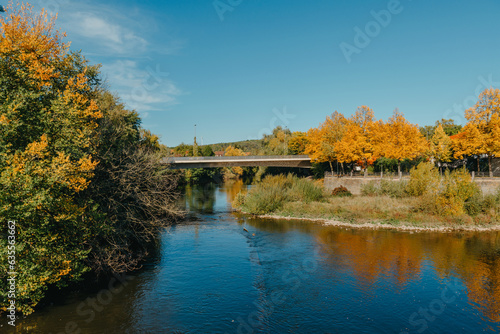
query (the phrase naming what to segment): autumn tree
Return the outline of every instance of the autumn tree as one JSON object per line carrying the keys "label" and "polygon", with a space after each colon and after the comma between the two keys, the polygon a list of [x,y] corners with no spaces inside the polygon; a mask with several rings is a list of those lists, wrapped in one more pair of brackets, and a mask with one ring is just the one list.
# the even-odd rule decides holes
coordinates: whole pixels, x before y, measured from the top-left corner
{"label": "autumn tree", "polygon": [[297,131],[292,133],[291,137],[288,142],[288,153],[294,155],[299,155],[304,154],[305,151],[308,143],[306,133]]}
{"label": "autumn tree", "polygon": [[264,135],[263,140],[264,149],[266,154],[275,155],[284,155],[288,153],[288,142],[292,135],[291,131],[285,127],[285,129],[278,125],[272,132],[272,133],[268,135]]}
{"label": "autumn tree", "polygon": [[[225,167],[224,170],[224,174],[225,178],[229,179],[230,178],[238,178],[243,175],[244,171],[242,167],[238,166],[234,167]],[[244,151],[236,147],[230,145],[230,146],[226,147],[224,156],[245,156],[246,154]]]}
{"label": "autumn tree", "polygon": [[430,141],[430,148],[429,152],[432,158],[434,158],[437,162],[441,163],[446,162],[450,162],[452,157],[452,141],[448,135],[445,132],[441,123],[436,129],[433,136]]}
{"label": "autumn tree", "polygon": [[500,139],[499,135],[500,119],[500,90],[491,88],[485,90],[480,94],[479,99],[475,106],[465,111],[465,116],[468,122],[464,128],[463,133],[458,136],[454,142],[454,146],[456,150],[455,157],[460,158],[466,155],[474,155],[479,156],[485,154],[488,158],[489,176],[493,177],[492,162],[492,158],[500,155]]}
{"label": "autumn tree", "polygon": [[[94,275],[135,269],[147,254],[147,245],[152,242],[171,217],[178,214],[173,204],[175,197],[175,179],[160,162],[158,137],[141,128],[138,113],[128,110],[100,86],[99,66],[92,66],[78,53],[70,52],[68,45],[62,42],[63,34],[55,30],[53,19],[44,11],[37,15],[28,4],[17,7],[9,6],[7,16],[0,16],[0,216],[3,221],[16,220],[16,273],[16,307],[24,314],[31,313],[50,287],[61,288],[82,279],[83,275],[92,270]],[[0,275],[0,298],[3,311],[8,302],[5,270]],[[0,254],[2,263],[7,263],[6,237],[0,240]],[[7,233],[7,226],[3,224],[0,232]]]}
{"label": "autumn tree", "polygon": [[361,106],[356,111],[346,122],[344,134],[337,146],[337,156],[339,163],[348,162],[363,161],[365,168],[368,166],[368,160],[372,158],[373,154],[373,149],[371,143],[371,138],[370,134],[372,130],[374,121],[374,113],[368,106]]}
{"label": "autumn tree", "polygon": [[307,138],[308,144],[304,153],[308,154],[313,162],[329,162],[331,171],[333,172],[332,162],[337,159],[338,149],[338,144],[343,138],[346,128],[347,119],[339,112],[335,111],[332,115],[327,117],[325,121],[317,128],[310,129],[307,133]]}
{"label": "autumn tree", "polygon": [[398,160],[398,173],[401,174],[401,161],[405,159],[413,159],[422,154],[427,150],[428,146],[427,142],[419,130],[418,126],[410,123],[405,119],[403,114],[396,109],[392,117],[385,123],[381,121],[377,122],[372,125],[371,138],[374,155]]}
{"label": "autumn tree", "polygon": [[[82,202],[79,196],[88,186],[97,163],[93,156],[96,152],[94,144],[95,132],[102,114],[93,98],[97,83],[97,67],[90,66],[77,54],[69,53],[68,45],[62,42],[64,35],[54,29],[54,19],[49,18],[45,10],[36,15],[28,4],[17,7],[9,6],[6,15],[0,16],[0,214],[3,221],[17,220],[17,286],[17,308],[28,315],[43,296],[49,285],[63,286],[80,277],[88,270],[83,261],[90,250],[83,246],[92,235],[84,223],[88,203]],[[6,271],[1,271],[0,280],[2,305],[6,305]],[[2,251],[2,262],[6,263],[6,253]],[[1,244],[0,249],[7,250],[6,244]],[[2,232],[6,234],[6,225],[2,225]]]}

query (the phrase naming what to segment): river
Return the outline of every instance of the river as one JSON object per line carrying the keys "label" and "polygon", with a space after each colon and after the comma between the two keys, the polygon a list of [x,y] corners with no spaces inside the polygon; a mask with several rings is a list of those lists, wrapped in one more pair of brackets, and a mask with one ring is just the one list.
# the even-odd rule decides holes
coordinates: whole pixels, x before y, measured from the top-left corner
{"label": "river", "polygon": [[[328,226],[306,221],[254,219],[233,212],[231,203],[237,193],[247,187],[239,182],[219,186],[187,187],[182,203],[189,212],[187,220],[163,232],[159,250],[139,272],[119,278],[123,283],[114,278],[94,291],[67,293],[33,315],[17,321],[17,333],[312,333],[459,333],[500,332],[500,233],[417,233],[388,230],[364,230]],[[0,331],[10,332],[4,326]]]}

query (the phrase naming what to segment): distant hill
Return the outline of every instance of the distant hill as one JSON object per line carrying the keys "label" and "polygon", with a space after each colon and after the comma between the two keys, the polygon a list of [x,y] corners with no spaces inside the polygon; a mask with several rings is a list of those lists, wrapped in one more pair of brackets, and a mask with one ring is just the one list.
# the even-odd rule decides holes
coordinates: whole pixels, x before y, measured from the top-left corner
{"label": "distant hill", "polygon": [[[200,145],[199,148],[201,154],[204,147],[210,147],[214,153],[218,151],[224,151],[228,146],[232,146],[240,149],[253,155],[265,155],[264,146],[263,140],[244,140],[246,141],[229,142],[204,145]],[[193,145],[189,145],[183,143],[175,147],[164,147],[164,151],[167,152],[177,151],[177,154],[181,154],[183,156],[192,156],[193,152]]]}
{"label": "distant hill", "polygon": [[263,140],[259,139],[249,140],[233,142],[222,143],[210,144],[211,147],[213,151],[224,151],[226,147],[231,146],[241,149],[245,152],[249,152],[251,155],[255,155],[264,154],[263,149]]}

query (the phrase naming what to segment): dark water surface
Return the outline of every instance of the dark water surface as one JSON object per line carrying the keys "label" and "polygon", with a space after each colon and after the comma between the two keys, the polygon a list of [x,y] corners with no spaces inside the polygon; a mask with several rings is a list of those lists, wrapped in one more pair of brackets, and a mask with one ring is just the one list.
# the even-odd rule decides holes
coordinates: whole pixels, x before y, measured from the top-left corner
{"label": "dark water surface", "polygon": [[[122,286],[111,280],[108,288],[92,293],[62,296],[62,300],[25,319],[18,320],[17,332],[40,333],[361,333],[500,333],[500,233],[417,233],[347,229],[299,221],[253,219],[233,213],[230,204],[235,195],[244,187],[240,182],[221,187],[187,188],[184,205],[191,211],[189,221],[171,228],[162,235],[161,248],[155,258],[140,272],[121,279],[125,282]],[[4,326],[0,331],[10,332]]]}

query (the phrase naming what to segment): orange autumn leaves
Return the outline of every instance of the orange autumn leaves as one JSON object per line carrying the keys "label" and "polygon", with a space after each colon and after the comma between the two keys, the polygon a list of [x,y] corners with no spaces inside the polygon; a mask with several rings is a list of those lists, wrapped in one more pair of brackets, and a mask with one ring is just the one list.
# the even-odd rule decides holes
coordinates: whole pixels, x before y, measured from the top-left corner
{"label": "orange autumn leaves", "polygon": [[[97,127],[97,121],[102,115],[95,102],[89,96],[90,88],[85,67],[82,72],[69,75],[64,71],[72,69],[71,58],[68,53],[68,45],[62,42],[63,34],[54,30],[55,17],[49,18],[45,10],[38,14],[33,14],[31,6],[22,5],[17,8],[10,7],[7,16],[0,16],[0,56],[4,59],[2,69],[26,91],[38,91],[35,96],[13,96],[6,93],[4,107],[0,115],[0,132],[5,135],[4,152],[5,172],[9,173],[8,165],[12,168],[9,176],[14,177],[19,173],[29,173],[33,175],[52,175],[53,181],[73,191],[78,192],[86,188],[92,171],[98,162],[93,162],[90,152],[69,152],[71,147],[90,148],[93,132]],[[43,124],[31,124],[27,122],[40,120],[49,120],[48,124],[41,130]],[[23,145],[18,136],[33,139]],[[49,103],[43,103],[53,96],[58,96]]]}
{"label": "orange autumn leaves", "polygon": [[468,122],[461,133],[454,137],[455,158],[461,158],[468,155],[487,155],[489,164],[490,177],[492,175],[491,158],[500,156],[500,90],[491,88],[485,90],[480,96],[478,101],[475,106],[465,111],[465,116]]}
{"label": "orange autumn leaves", "polygon": [[307,134],[308,144],[306,151],[314,162],[330,162],[335,160],[341,163],[346,163],[362,161],[366,166],[369,162],[381,157],[396,159],[399,163],[405,159],[412,159],[422,154],[428,150],[428,144],[420,132],[418,126],[409,123],[400,112],[395,111],[392,117],[386,122],[375,120],[373,111],[368,106],[360,106],[353,116],[348,119],[336,111],[330,116],[319,127],[309,130]]}
{"label": "orange autumn leaves", "polygon": [[373,111],[365,106],[359,107],[354,115],[346,119],[342,114],[335,112],[330,116],[317,128],[310,129],[307,133],[307,144],[305,153],[309,155],[313,162],[328,162],[337,161],[341,163],[357,162],[367,166],[370,162],[382,157],[397,160],[399,171],[402,160],[424,156],[435,162],[444,163],[470,156],[478,158],[487,157],[488,161],[490,177],[492,176],[492,158],[500,156],[500,89],[489,88],[482,92],[475,106],[465,111],[465,116],[468,121],[460,133],[450,137],[445,131],[442,124],[438,121],[432,137],[426,140],[421,133],[417,125],[411,124],[405,119],[403,114],[396,110],[391,118],[386,122],[374,119]]}
{"label": "orange autumn leaves", "polygon": [[68,50],[68,45],[61,42],[65,34],[53,30],[56,17],[49,18],[45,9],[39,15],[32,15],[32,7],[23,4],[17,9],[9,6],[8,14],[0,16],[0,48],[2,56],[13,57],[16,59],[17,71],[27,78],[35,85],[39,88],[46,86],[50,86],[50,80],[59,76],[57,72],[50,63]]}

